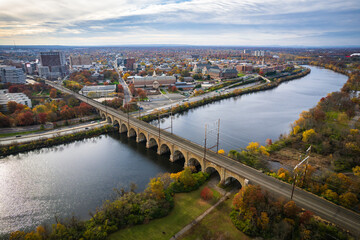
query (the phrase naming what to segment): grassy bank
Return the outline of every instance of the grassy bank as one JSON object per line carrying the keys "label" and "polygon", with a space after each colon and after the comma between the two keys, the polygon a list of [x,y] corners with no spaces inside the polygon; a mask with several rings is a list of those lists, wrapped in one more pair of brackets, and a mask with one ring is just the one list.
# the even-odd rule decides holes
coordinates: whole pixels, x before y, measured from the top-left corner
{"label": "grassy bank", "polygon": [[238,240],[247,240],[252,239],[237,229],[232,222],[229,216],[232,210],[232,203],[233,195],[231,195],[229,199],[225,200],[224,202],[219,205],[212,211],[200,222],[196,225],[184,235],[181,239],[184,240],[200,240],[215,239]]}
{"label": "grassy bank", "polygon": [[[215,202],[218,200],[215,197],[211,202],[207,202],[201,199],[200,194],[202,187],[194,191],[187,193],[179,193],[174,196],[175,203],[174,207],[168,216],[158,219],[156,219],[147,224],[139,225],[134,226],[129,228],[123,229],[109,236],[110,240],[126,239],[130,240],[132,239],[136,240],[145,239],[152,240],[169,239],[175,234],[201,214],[207,209]],[[217,192],[214,196],[220,196]]]}

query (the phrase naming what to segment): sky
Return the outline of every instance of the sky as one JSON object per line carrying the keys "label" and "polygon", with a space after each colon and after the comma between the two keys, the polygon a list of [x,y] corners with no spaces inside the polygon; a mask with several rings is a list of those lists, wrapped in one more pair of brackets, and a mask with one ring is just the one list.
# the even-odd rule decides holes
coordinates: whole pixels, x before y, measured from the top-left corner
{"label": "sky", "polygon": [[79,46],[102,45],[178,44],[193,45],[256,46],[360,46],[360,0],[168,0],[61,0],[0,0],[0,45],[37,45],[74,45]]}

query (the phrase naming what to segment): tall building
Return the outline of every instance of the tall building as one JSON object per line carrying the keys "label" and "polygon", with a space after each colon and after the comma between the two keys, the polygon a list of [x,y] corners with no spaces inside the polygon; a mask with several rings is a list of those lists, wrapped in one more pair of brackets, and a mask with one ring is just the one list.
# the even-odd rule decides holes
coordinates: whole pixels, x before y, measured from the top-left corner
{"label": "tall building", "polygon": [[91,60],[89,55],[79,55],[75,56],[71,55],[70,58],[70,64],[72,67],[83,66],[88,66],[92,64]]}
{"label": "tall building", "polygon": [[123,58],[121,57],[116,59],[117,65],[119,67],[121,67],[122,66],[126,68],[126,72],[128,70],[134,70],[134,66],[135,60],[134,58]]}
{"label": "tall building", "polygon": [[129,70],[134,70],[133,65],[134,67],[135,59],[133,58],[128,58],[124,60],[124,64],[128,71]]}
{"label": "tall building", "polygon": [[17,68],[13,66],[0,65],[0,82],[3,83],[12,83],[23,84],[26,82],[25,77],[25,75],[22,69],[21,68]]}
{"label": "tall building", "polygon": [[[53,79],[57,79],[59,77],[64,77],[66,73],[66,63],[65,56],[62,52],[56,51],[52,52],[41,52],[40,55],[40,63],[42,67],[48,67],[49,70],[47,78]],[[40,71],[40,65],[39,67],[39,73]]]}

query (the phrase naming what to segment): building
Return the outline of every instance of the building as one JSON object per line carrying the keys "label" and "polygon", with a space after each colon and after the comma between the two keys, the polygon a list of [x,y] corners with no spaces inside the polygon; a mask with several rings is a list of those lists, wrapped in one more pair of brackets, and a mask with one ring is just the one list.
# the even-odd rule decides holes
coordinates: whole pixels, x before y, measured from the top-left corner
{"label": "building", "polygon": [[228,68],[227,69],[223,69],[220,76],[222,79],[226,79],[235,78],[238,76],[238,73],[236,69],[232,69]]}
{"label": "building", "polygon": [[202,73],[202,72],[205,67],[208,68],[209,68],[213,65],[209,64],[205,64],[197,63],[194,65],[193,72],[196,73]]}
{"label": "building", "polygon": [[216,79],[220,79],[221,77],[221,73],[222,71],[218,68],[209,68],[211,69],[207,70],[207,74],[210,75],[211,78]]}
{"label": "building", "polygon": [[[59,77],[64,77],[66,74],[66,62],[65,55],[61,52],[57,51],[51,52],[53,51],[49,52],[40,52],[40,66],[44,67],[48,67],[49,72],[47,76],[43,75],[43,77],[51,79],[56,79]],[[42,71],[45,72],[47,71]]]}
{"label": "building", "polygon": [[1,65],[0,66],[0,82],[3,83],[9,83],[24,84],[26,81],[25,75],[22,69],[21,68],[17,68],[13,66]]}
{"label": "building", "polygon": [[76,55],[78,56],[71,55],[70,58],[70,66],[74,68],[90,68],[92,65],[92,63],[89,55]]}
{"label": "building", "polygon": [[121,70],[123,71],[134,70],[135,59],[133,58],[123,58],[121,57],[116,59],[117,66],[122,69],[126,69],[125,70]]}
{"label": "building", "polygon": [[265,56],[265,51],[263,50],[258,50],[254,51],[254,56],[260,57],[261,56]]}
{"label": "building", "polygon": [[0,90],[0,101],[1,111],[4,112],[8,111],[7,107],[7,103],[11,101],[13,101],[21,104],[26,105],[30,108],[32,108],[32,104],[30,99],[23,93],[8,93],[8,90],[6,89],[2,89],[4,90]]}
{"label": "building", "polygon": [[237,71],[240,72],[252,72],[253,68],[254,67],[250,64],[240,64],[242,65],[237,65],[236,68]]}
{"label": "building", "polygon": [[48,78],[50,75],[50,71],[48,66],[38,66],[38,73],[41,78]]}
{"label": "building", "polygon": [[164,75],[162,76],[158,76],[154,75],[156,76],[148,76],[144,77],[138,76],[132,76],[128,77],[128,81],[133,84],[135,88],[156,88],[164,86],[169,86],[176,83],[176,78],[173,76],[168,76]]}
{"label": "building", "polygon": [[84,86],[79,92],[79,94],[92,98],[107,97],[114,97],[116,90],[116,85],[98,85],[96,86]]}

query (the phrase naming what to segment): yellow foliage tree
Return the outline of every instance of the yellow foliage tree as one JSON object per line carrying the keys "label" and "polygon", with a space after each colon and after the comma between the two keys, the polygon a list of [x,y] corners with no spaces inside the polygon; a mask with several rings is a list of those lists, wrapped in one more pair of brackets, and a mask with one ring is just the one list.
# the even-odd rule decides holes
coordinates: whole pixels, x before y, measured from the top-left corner
{"label": "yellow foliage tree", "polygon": [[264,146],[260,146],[259,150],[262,155],[270,156],[269,155],[271,154],[269,154]]}
{"label": "yellow foliage tree", "polygon": [[355,166],[357,167],[352,168],[352,170],[355,176],[359,176],[360,178],[360,166]]}
{"label": "yellow foliage tree", "polygon": [[221,154],[225,154],[225,151],[222,149],[221,149],[217,151],[219,152],[217,153]]}
{"label": "yellow foliage tree", "polygon": [[308,130],[307,130],[303,132],[303,136],[302,141],[304,142],[308,142],[309,138],[317,133],[315,131],[314,129],[310,129]]}
{"label": "yellow foliage tree", "polygon": [[250,142],[248,146],[246,148],[248,151],[253,152],[257,152],[259,148],[259,146],[260,146],[258,142]]}
{"label": "yellow foliage tree", "polygon": [[299,132],[300,128],[300,126],[296,125],[293,129],[293,135],[295,135]]}
{"label": "yellow foliage tree", "polygon": [[151,179],[149,185],[151,193],[157,200],[160,200],[165,198],[164,185],[164,183],[162,182],[160,177],[156,178]]}

